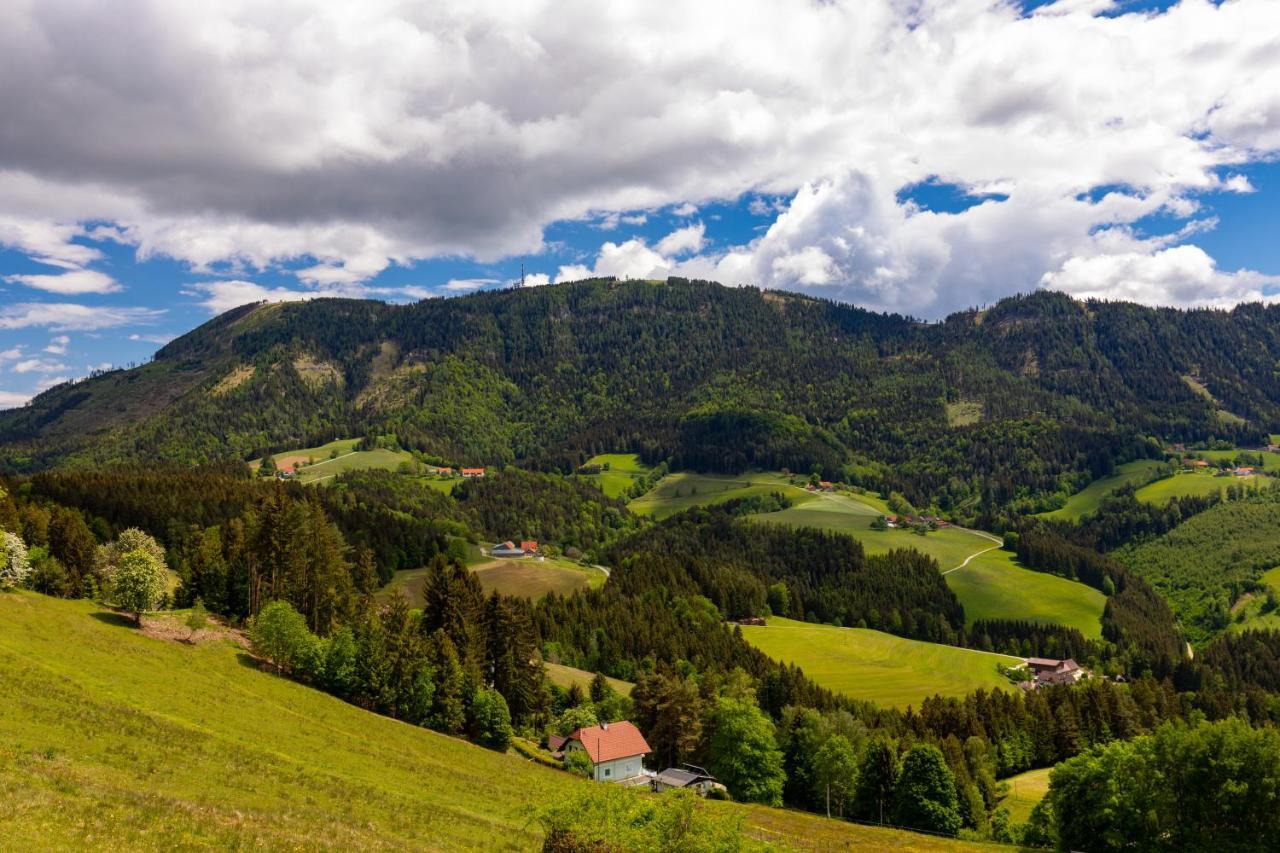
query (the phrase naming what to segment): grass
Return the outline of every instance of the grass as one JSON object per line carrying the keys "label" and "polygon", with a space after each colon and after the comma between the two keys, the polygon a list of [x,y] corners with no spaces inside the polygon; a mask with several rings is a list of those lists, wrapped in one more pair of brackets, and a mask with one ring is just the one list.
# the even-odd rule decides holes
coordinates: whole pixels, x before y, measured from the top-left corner
{"label": "grass", "polygon": [[[229,641],[218,640],[194,646],[150,638],[90,602],[56,600],[28,593],[0,593],[0,685],[0,836],[6,849],[297,849],[536,850],[543,844],[537,823],[529,820],[529,808],[588,790],[589,783],[512,755],[503,755],[373,714],[264,671]],[[827,847],[913,851],[980,850],[976,845],[854,825],[802,813],[718,803],[744,817],[750,837],[809,850],[817,838]]]}
{"label": "grass", "polygon": [[1088,638],[1101,639],[1101,618],[1105,603],[1104,594],[1082,583],[1021,567],[1008,551],[993,550],[976,557],[966,566],[946,574],[946,581],[963,605],[968,624],[980,619],[1017,619],[1064,625],[1078,629]]}
{"label": "grass", "polygon": [[643,496],[631,501],[628,506],[634,513],[659,520],[695,506],[714,505],[735,499],[780,491],[798,503],[814,500],[815,496],[802,487],[792,485],[781,474],[755,473],[734,477],[681,472],[666,476],[651,490]]}
{"label": "grass", "polygon": [[647,473],[653,467],[641,462],[637,454],[613,453],[594,456],[585,463],[588,466],[609,466],[609,470],[594,475],[582,475],[584,479],[597,485],[608,497],[615,498],[625,496],[637,479]]}
{"label": "grass", "polygon": [[1280,454],[1264,450],[1243,451],[1239,450],[1208,450],[1206,451],[1195,451],[1194,455],[1210,461],[1220,461],[1225,460],[1234,461],[1240,453],[1247,452],[1253,455],[1261,455],[1263,462],[1263,471],[1270,472],[1280,470]]}
{"label": "grass", "polygon": [[1256,487],[1268,479],[1260,476],[1240,477],[1218,477],[1207,470],[1192,470],[1180,472],[1171,477],[1153,482],[1137,490],[1134,495],[1143,502],[1158,505],[1162,505],[1175,498],[1189,496],[1204,496],[1221,493],[1228,485]]}
{"label": "grass", "polygon": [[956,427],[971,425],[980,421],[983,415],[984,407],[980,401],[960,401],[946,405],[946,413],[949,426]]}
{"label": "grass", "polygon": [[1040,517],[1057,520],[1074,521],[1097,510],[1103,498],[1126,485],[1143,483],[1153,476],[1156,470],[1165,463],[1159,460],[1137,460],[1119,466],[1113,475],[1095,480],[1079,492],[1069,498],[1064,506],[1056,510],[1040,514]]}
{"label": "grass", "polygon": [[[321,446],[285,451],[272,455],[279,470],[294,470],[295,463],[302,463],[298,469],[298,482],[305,483],[322,482],[347,471],[375,469],[396,470],[402,462],[413,461],[413,457],[405,451],[394,451],[380,448],[368,451],[356,451],[355,447],[361,439],[339,439]],[[249,462],[251,469],[256,470],[261,464],[262,459]]]}
{"label": "grass", "polygon": [[562,559],[546,558],[541,560],[525,558],[521,559],[497,559],[472,567],[473,571],[487,592],[496,590],[500,594],[537,599],[551,592],[567,594],[579,589],[600,587],[604,583],[605,575],[599,570]]}
{"label": "grass", "polygon": [[[576,684],[585,692],[589,689],[590,684],[594,677],[594,673],[559,664],[544,663],[544,669],[549,681],[561,687],[566,688]],[[623,695],[629,696],[635,684],[618,679],[605,677],[613,689]]]}
{"label": "grass", "polygon": [[855,498],[841,494],[822,494],[810,497],[808,502],[779,512],[749,516],[753,521],[797,527],[812,527],[848,534],[862,542],[865,552],[870,555],[886,553],[892,549],[912,548],[935,558],[943,571],[955,567],[972,554],[996,544],[987,538],[963,529],[951,527],[939,529],[922,536],[904,529],[873,530],[870,525],[883,511],[861,497]]}
{"label": "grass", "polygon": [[1024,823],[1029,819],[1031,812],[1047,793],[1049,786],[1049,778],[1053,768],[1049,767],[1029,771],[1003,780],[1009,787],[1009,792],[1001,801],[1001,805],[1008,809],[1012,823]]}
{"label": "grass", "polygon": [[[1232,610],[1233,618],[1228,630],[1235,632],[1247,630],[1280,630],[1280,611],[1262,614],[1261,609],[1265,601],[1265,594],[1248,593],[1235,603]],[[1280,566],[1265,572],[1257,579],[1280,595]]]}
{"label": "grass", "polygon": [[1018,658],[902,638],[874,630],[812,624],[774,617],[764,626],[742,626],[743,637],[772,658],[797,665],[818,684],[845,695],[889,707],[902,708],[910,705],[918,708],[923,699],[935,695],[962,696],[979,689],[1016,689],[1007,679],[996,671],[996,663],[1017,664]]}

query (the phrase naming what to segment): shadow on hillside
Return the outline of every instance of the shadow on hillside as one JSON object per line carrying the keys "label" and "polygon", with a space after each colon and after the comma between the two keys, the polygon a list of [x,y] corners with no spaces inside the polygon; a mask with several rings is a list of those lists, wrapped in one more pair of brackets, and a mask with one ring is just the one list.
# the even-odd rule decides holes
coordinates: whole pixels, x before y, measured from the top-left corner
{"label": "shadow on hillside", "polygon": [[275,672],[274,668],[264,663],[248,653],[243,651],[236,654],[237,662],[244,667],[264,672],[271,673]]}
{"label": "shadow on hillside", "polygon": [[111,611],[97,611],[89,614],[91,617],[103,623],[119,627],[125,627],[135,629],[139,628],[133,619],[123,614]]}

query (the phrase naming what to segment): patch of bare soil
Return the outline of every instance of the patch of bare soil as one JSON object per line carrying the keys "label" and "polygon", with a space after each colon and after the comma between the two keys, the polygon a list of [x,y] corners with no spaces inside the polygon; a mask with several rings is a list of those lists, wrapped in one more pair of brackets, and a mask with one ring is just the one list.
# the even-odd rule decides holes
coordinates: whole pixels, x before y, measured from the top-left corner
{"label": "patch of bare soil", "polygon": [[166,641],[187,643],[197,645],[213,641],[230,640],[246,649],[250,645],[242,630],[228,626],[220,618],[210,616],[206,628],[193,632],[185,623],[185,617],[161,613],[143,617],[141,630],[147,636]]}

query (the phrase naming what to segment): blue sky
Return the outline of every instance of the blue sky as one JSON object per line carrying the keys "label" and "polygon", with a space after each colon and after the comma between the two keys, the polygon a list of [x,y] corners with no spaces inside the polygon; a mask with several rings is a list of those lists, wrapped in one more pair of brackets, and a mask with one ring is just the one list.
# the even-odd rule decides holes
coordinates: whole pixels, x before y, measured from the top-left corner
{"label": "blue sky", "polygon": [[524,264],[532,285],[593,275],[686,276],[799,291],[929,319],[1035,288],[1160,305],[1225,307],[1280,294],[1280,59],[1271,40],[1280,22],[1273,0],[1155,2],[930,0],[921,3],[716,0],[680,7],[642,2],[443,0],[430,12],[393,0],[347,6],[297,0],[286,9],[141,3],[126,21],[111,4],[51,0],[13,11],[0,42],[0,407],[18,405],[53,384],[147,358],[167,340],[246,300],[353,296],[405,301],[509,285]]}

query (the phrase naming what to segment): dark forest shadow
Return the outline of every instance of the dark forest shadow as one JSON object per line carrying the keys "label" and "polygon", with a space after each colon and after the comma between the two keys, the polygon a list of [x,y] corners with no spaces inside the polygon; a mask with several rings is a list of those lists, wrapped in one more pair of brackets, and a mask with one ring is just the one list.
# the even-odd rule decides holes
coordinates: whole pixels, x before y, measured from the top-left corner
{"label": "dark forest shadow", "polygon": [[88,615],[103,623],[119,627],[126,627],[135,629],[139,628],[133,619],[123,614],[111,611],[96,611]]}

